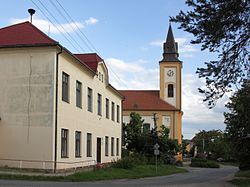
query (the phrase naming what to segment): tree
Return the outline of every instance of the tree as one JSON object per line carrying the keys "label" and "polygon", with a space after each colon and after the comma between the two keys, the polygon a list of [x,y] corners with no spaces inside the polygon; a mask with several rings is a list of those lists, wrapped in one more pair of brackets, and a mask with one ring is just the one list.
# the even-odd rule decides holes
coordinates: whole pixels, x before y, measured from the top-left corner
{"label": "tree", "polygon": [[197,148],[198,153],[204,153],[211,159],[215,159],[222,158],[225,160],[231,160],[232,158],[231,151],[231,147],[227,139],[226,134],[219,130],[213,130],[207,131],[203,130],[196,134],[192,141],[194,141]]}
{"label": "tree", "polygon": [[225,118],[226,130],[229,139],[233,146],[233,150],[236,157],[239,161],[240,165],[239,164],[239,168],[243,170],[246,169],[250,169],[250,114],[250,81],[246,81],[243,85],[241,89],[236,92],[230,99],[230,101],[226,106],[229,110],[229,112],[225,113],[224,114]]}
{"label": "tree", "polygon": [[157,142],[160,146],[161,147],[159,149],[163,156],[166,155],[176,155],[178,151],[179,153],[179,148],[177,140],[173,140],[169,138],[169,129],[162,125],[160,129],[158,131],[156,127],[148,131],[143,130],[143,121],[141,117],[138,113],[132,112],[130,115],[130,121],[128,124],[124,125],[125,143],[127,150],[134,153],[138,153],[142,155],[150,157],[154,156],[154,151],[153,147]]}
{"label": "tree", "polygon": [[202,78],[206,78],[206,89],[199,88],[199,91],[205,95],[204,101],[208,102],[209,107],[211,108],[215,105],[217,100],[223,96],[226,92],[230,91],[232,86],[235,85],[242,84],[245,80],[250,78],[249,49],[250,37],[250,28],[249,30],[250,21],[249,17],[250,11],[250,4],[248,0],[186,0],[186,4],[192,9],[186,12],[180,11],[178,15],[170,19],[171,21],[180,23],[180,28],[188,32],[193,34],[196,39],[191,41],[192,44],[201,44],[202,46],[201,50],[207,49],[211,52],[218,52],[218,60],[215,61],[205,62],[206,66],[205,68],[198,68],[196,73]]}

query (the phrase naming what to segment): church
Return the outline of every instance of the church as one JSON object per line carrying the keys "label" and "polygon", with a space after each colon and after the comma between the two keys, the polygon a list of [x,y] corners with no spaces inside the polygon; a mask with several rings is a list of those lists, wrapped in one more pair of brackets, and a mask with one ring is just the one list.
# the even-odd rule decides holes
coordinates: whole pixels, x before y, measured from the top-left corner
{"label": "church", "polygon": [[178,45],[174,38],[171,26],[170,24],[166,40],[163,46],[163,59],[159,61],[160,75],[160,90],[119,90],[124,95],[125,99],[123,102],[123,121],[126,125],[130,119],[130,113],[133,112],[139,113],[144,121],[143,128],[150,129],[154,128],[156,123],[158,129],[162,125],[163,125],[170,129],[170,139],[177,139],[179,144],[183,143],[182,142],[182,116],[183,114],[181,106],[181,99],[182,85],[181,81],[182,77],[182,61],[179,60]]}

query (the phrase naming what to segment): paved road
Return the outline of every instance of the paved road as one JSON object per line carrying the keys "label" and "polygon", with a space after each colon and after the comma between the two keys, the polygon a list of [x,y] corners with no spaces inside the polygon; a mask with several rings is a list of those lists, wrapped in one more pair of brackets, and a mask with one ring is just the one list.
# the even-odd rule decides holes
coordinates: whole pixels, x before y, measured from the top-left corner
{"label": "paved road", "polygon": [[128,180],[116,180],[110,181],[88,182],[52,182],[26,181],[4,180],[0,180],[0,187],[68,187],[66,186],[75,187],[97,187],[102,186],[106,187],[123,186],[131,186],[142,187],[146,186],[149,187],[153,186],[159,187],[163,186],[178,187],[231,187],[234,186],[225,181],[229,180],[238,169],[232,166],[223,166],[222,168],[218,169],[193,168],[187,167],[189,171],[188,173],[184,173],[167,176],[159,177],[148,178]]}

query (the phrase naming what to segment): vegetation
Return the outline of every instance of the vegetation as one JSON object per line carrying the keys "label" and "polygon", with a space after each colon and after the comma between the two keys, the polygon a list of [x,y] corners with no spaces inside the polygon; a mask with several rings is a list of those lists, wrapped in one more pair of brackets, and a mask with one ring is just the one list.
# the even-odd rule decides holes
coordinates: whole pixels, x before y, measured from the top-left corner
{"label": "vegetation", "polygon": [[215,130],[207,131],[203,130],[196,134],[194,138],[193,139],[194,142],[197,147],[198,156],[203,157],[205,157],[209,159],[215,160],[220,159],[218,160],[229,161],[233,161],[234,159],[232,155],[232,149],[227,138],[226,134],[219,130]]}
{"label": "vegetation", "polygon": [[241,89],[234,94],[230,99],[230,101],[226,106],[229,110],[230,111],[224,114],[225,118],[226,128],[226,132],[229,140],[232,145],[233,149],[234,156],[236,157],[239,162],[239,166],[240,170],[250,170],[250,114],[250,81],[243,83],[242,89]]}
{"label": "vegetation", "polygon": [[191,165],[191,167],[195,167],[210,168],[218,168],[221,166],[216,162],[214,161],[201,158],[193,158],[191,161],[190,167]]}
{"label": "vegetation", "polygon": [[250,185],[250,170],[245,170],[247,171],[240,171],[235,174],[235,177],[241,177],[239,178],[233,179],[231,182],[236,185],[240,187],[249,187]]}
{"label": "vegetation", "polygon": [[0,179],[6,179],[27,180],[31,180],[52,181],[75,181],[73,182],[82,181],[88,181],[105,180],[118,179],[122,179],[127,178],[125,179],[140,178],[144,177],[163,176],[178,173],[186,172],[186,170],[181,168],[176,168],[175,166],[165,165],[159,165],[157,169],[157,174],[155,171],[155,166],[153,165],[140,165],[131,169],[127,169],[115,168],[113,167],[101,169],[94,171],[82,172],[76,173],[72,175],[66,176],[38,176],[18,175],[0,174]]}
{"label": "vegetation", "polygon": [[147,159],[154,157],[154,146],[156,143],[159,145],[159,149],[160,153],[159,157],[163,159],[167,163],[173,162],[173,156],[177,154],[180,150],[177,140],[173,140],[169,138],[169,129],[164,126],[161,126],[160,130],[157,130],[157,128],[155,128],[151,130],[144,127],[143,126],[143,121],[140,115],[137,113],[132,112],[130,115],[130,122],[127,124],[123,126],[124,135],[125,139],[125,144],[128,151],[127,152],[128,155],[131,154],[141,155],[147,157]]}
{"label": "vegetation", "polygon": [[204,101],[207,101],[209,106],[212,108],[215,104],[217,100],[230,90],[232,85],[242,84],[244,80],[249,79],[250,66],[249,65],[249,49],[250,37],[245,37],[250,35],[249,25],[250,23],[249,17],[250,5],[249,1],[243,0],[220,1],[218,0],[186,0],[186,4],[190,7],[186,13],[182,11],[175,17],[171,17],[171,21],[180,23],[180,28],[194,35],[195,39],[190,43],[197,44],[201,44],[201,50],[208,50],[213,53],[216,52],[218,55],[218,60],[207,62],[205,62],[206,66],[205,68],[198,68],[197,72],[200,78],[206,78],[206,85],[207,89],[199,89],[200,92],[205,94],[205,98]]}

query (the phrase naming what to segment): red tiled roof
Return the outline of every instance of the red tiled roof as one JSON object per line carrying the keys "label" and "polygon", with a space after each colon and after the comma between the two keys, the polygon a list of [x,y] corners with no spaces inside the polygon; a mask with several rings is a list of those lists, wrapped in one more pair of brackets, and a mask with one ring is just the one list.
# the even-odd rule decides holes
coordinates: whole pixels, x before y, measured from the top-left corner
{"label": "red tiled roof", "polygon": [[17,24],[6,27],[0,29],[0,47],[4,47],[23,46],[52,45],[56,45],[59,43],[49,37],[32,24],[29,21]]}
{"label": "red tiled roof", "polygon": [[97,71],[98,62],[104,61],[103,60],[100,56],[95,53],[89,53],[85,54],[73,54],[86,65],[95,72]]}
{"label": "red tiled roof", "polygon": [[120,93],[125,96],[125,99],[123,103],[123,110],[148,110],[167,110],[165,111],[177,110],[175,107],[166,102],[161,99],[160,100],[159,90],[119,90]]}

